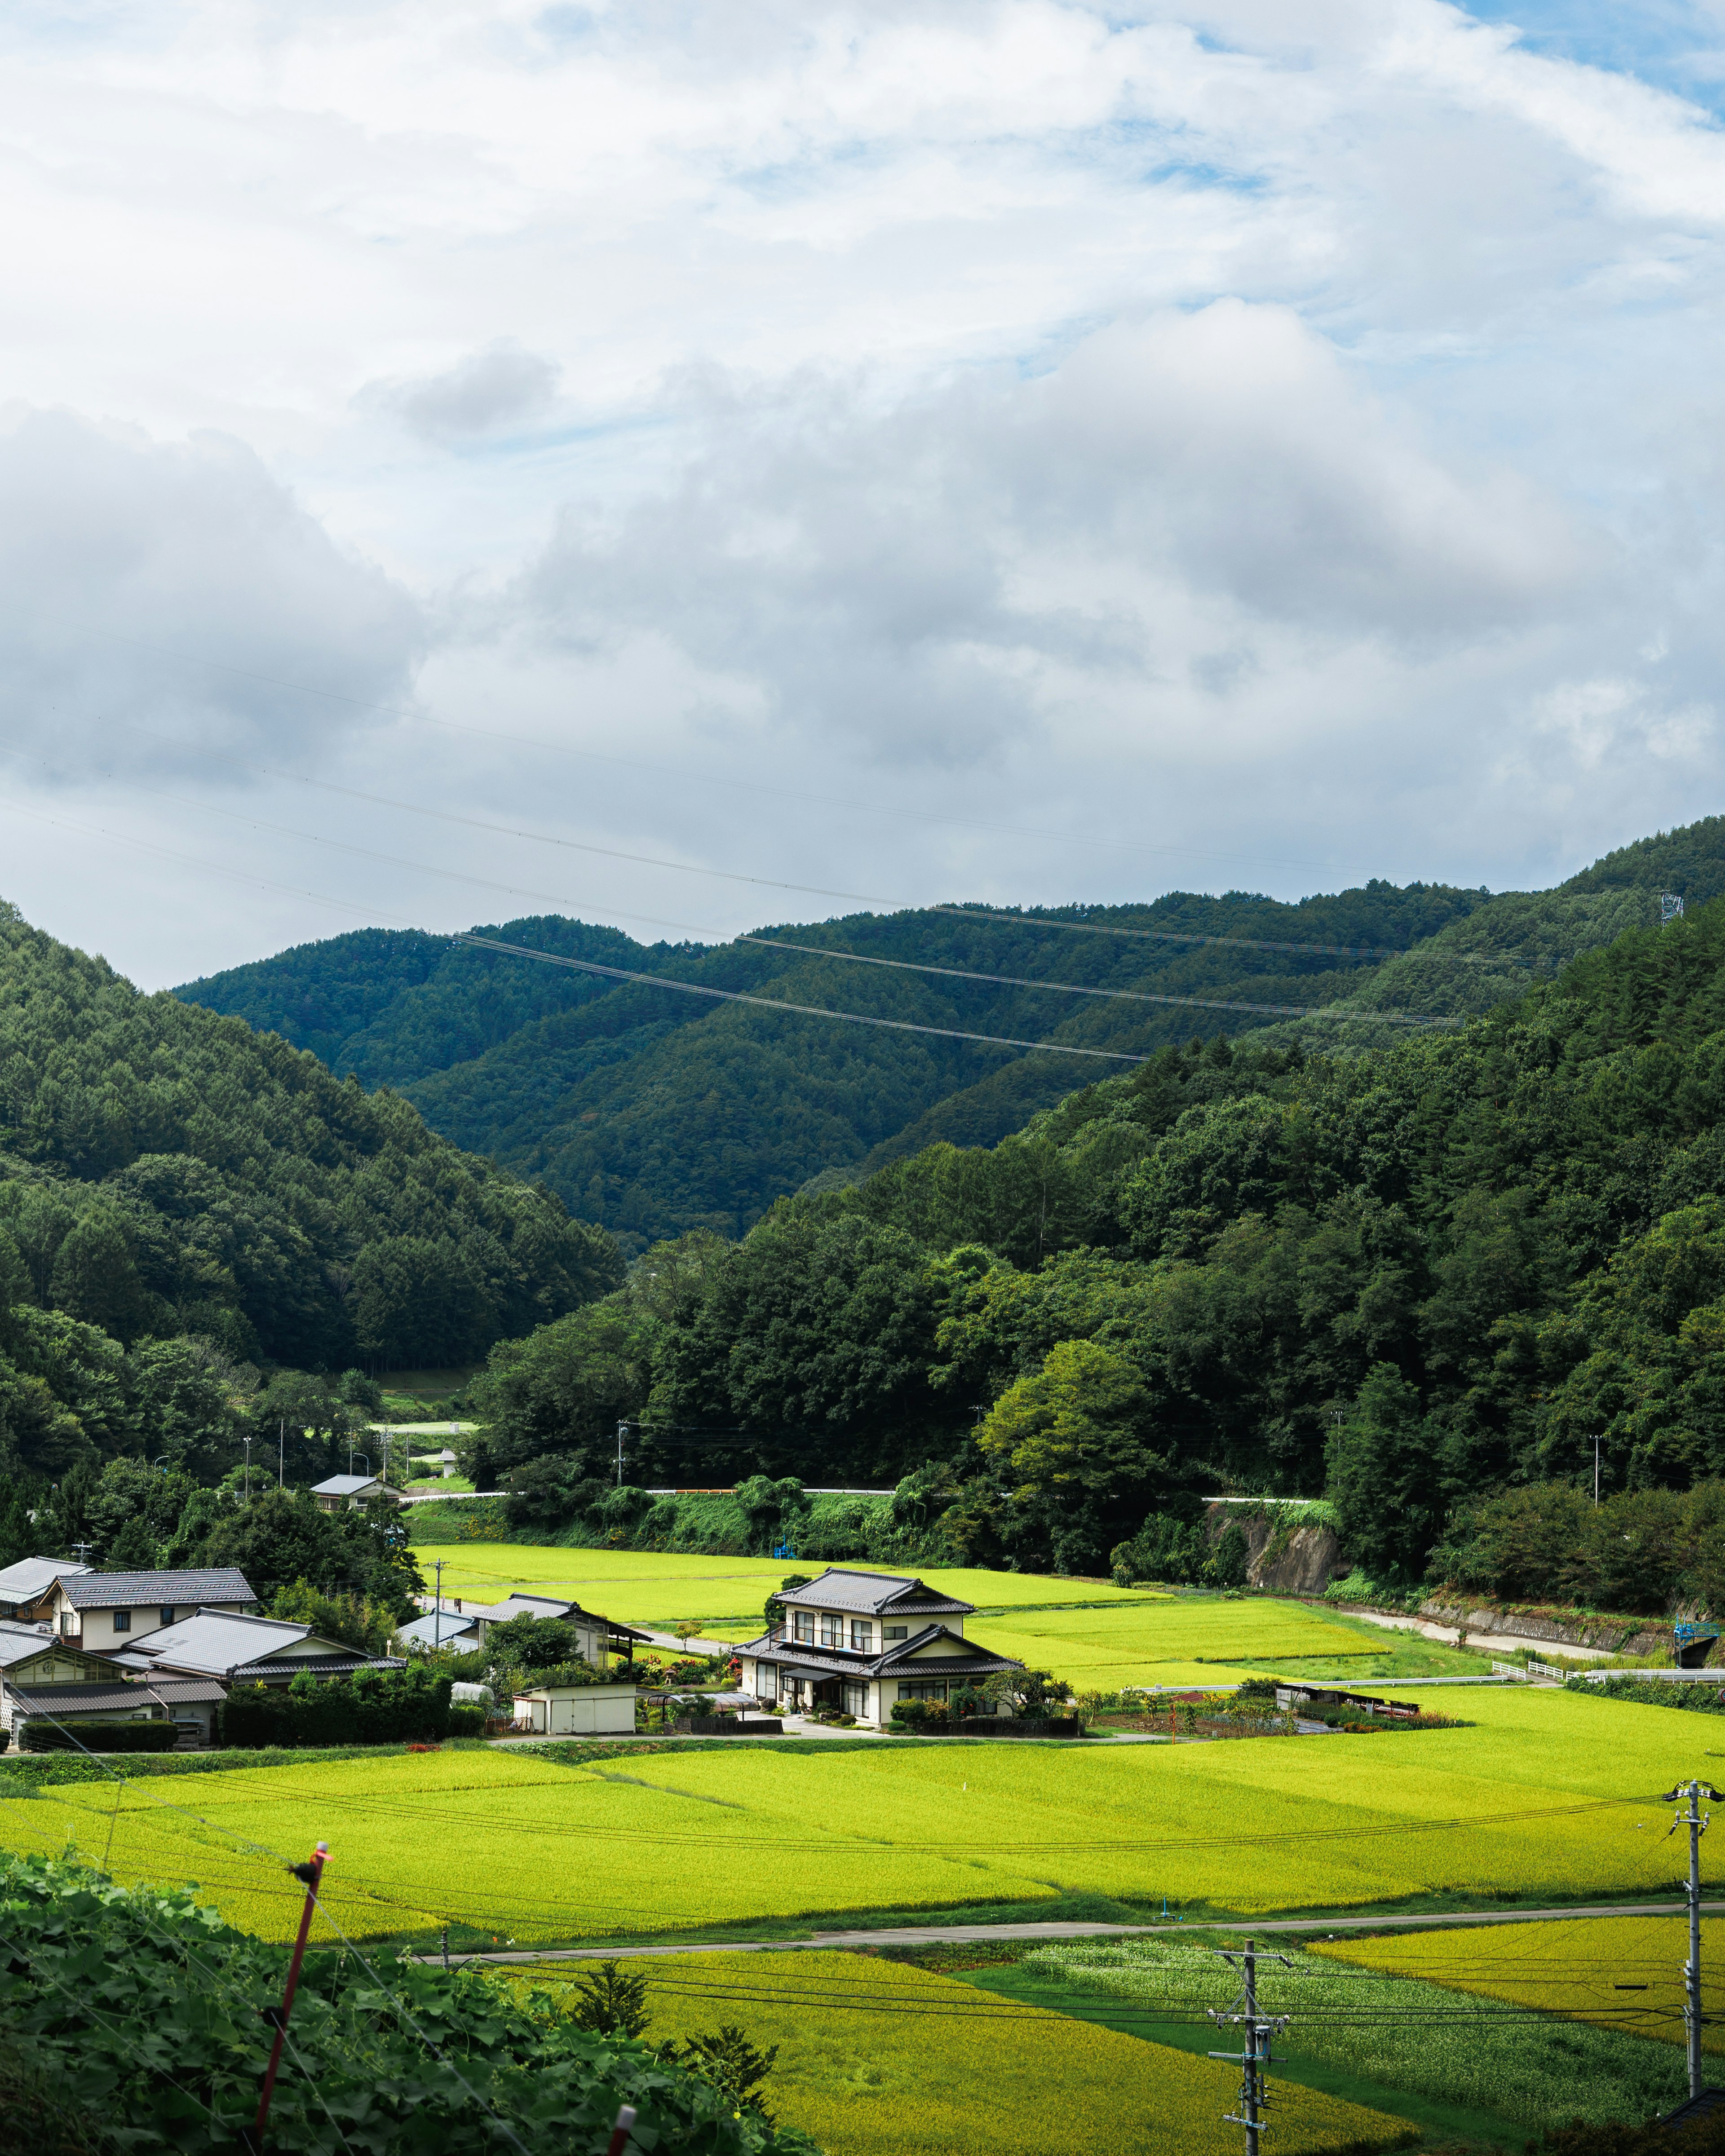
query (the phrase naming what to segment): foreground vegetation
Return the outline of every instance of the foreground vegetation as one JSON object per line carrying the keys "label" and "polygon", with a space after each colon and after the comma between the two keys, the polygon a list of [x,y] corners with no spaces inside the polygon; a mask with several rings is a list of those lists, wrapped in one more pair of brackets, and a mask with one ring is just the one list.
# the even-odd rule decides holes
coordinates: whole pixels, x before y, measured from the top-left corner
{"label": "foreground vegetation", "polygon": [[[11,2146],[56,2147],[95,2156],[111,2151],[230,2153],[252,2125],[270,2034],[262,2012],[280,2001],[287,1956],[216,1919],[184,1892],[116,1889],[102,1875],[64,1863],[26,1859],[0,1861],[0,1920],[8,1951],[0,1980],[0,2062]],[[368,1967],[342,1953],[309,1956],[294,2005],[289,2046],[270,2115],[270,2146],[308,2156],[398,2156],[408,2150],[477,2156],[507,2140],[577,2156],[603,2143],[620,2104],[637,2107],[641,2145],[719,2156],[814,2156],[810,2143],[790,2128],[783,2132],[685,2066],[662,2063],[645,2045],[593,2035],[469,1971],[447,1973],[390,1958]]]}

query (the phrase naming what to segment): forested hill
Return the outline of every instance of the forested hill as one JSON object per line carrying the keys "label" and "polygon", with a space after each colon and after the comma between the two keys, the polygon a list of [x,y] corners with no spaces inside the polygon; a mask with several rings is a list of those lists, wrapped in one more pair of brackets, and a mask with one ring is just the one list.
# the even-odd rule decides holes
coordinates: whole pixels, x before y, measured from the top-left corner
{"label": "forested hill", "polygon": [[[774,1014],[571,972],[411,932],[362,931],[189,983],[175,993],[319,1054],[338,1075],[398,1089],[444,1137],[549,1184],[579,1216],[608,1225],[629,1250],[695,1228],[739,1235],[775,1201],[815,1178],[843,1182],[935,1141],[992,1145],[1093,1075],[1086,1060]],[[1229,1004],[1346,1007],[1356,1015],[1291,1024],[1276,1011],[1141,1004],[883,968],[741,941],[721,947],[639,945],[619,932],[550,916],[477,932],[550,952],[794,1003],[979,1033],[1148,1054],[1170,1043],[1271,1026],[1308,1053],[1393,1042],[1406,1029],[1368,1014],[1380,1009],[1442,1017],[1480,1013],[1656,912],[1661,887],[1710,896],[1725,878],[1725,824],[1717,819],[1614,855],[1552,894],[1512,894],[1380,882],[1290,906],[1247,894],[1172,894],[1142,907],[1063,907],[1006,916],[926,911],[765,928],[765,939],[935,968]],[[1394,959],[1247,946],[1249,939],[1408,952]],[[1225,937],[1225,947],[1097,930]]]}
{"label": "forested hill", "polygon": [[[850,1188],[785,1201],[737,1245],[690,1237],[637,1264],[625,1288],[524,1342],[501,1346],[474,1391],[495,1466],[518,1480],[521,1505],[542,1524],[603,1507],[606,1531],[652,1532],[646,1497],[599,1490],[617,1419],[635,1424],[629,1471],[635,1484],[795,1476],[809,1484],[880,1486],[903,1477],[891,1532],[967,1559],[1096,1573],[1128,1538],[1138,1576],[1176,1578],[1202,1498],[1224,1488],[1332,1499],[1350,1553],[1378,1578],[1418,1578],[1442,1536],[1464,1544],[1481,1492],[1528,1487],[1523,1535],[1559,1558],[1574,1521],[1538,1491],[1590,1485],[1598,1435],[1605,1491],[1681,1489],[1725,1474],[1725,900],[1666,927],[1635,928],[1468,1028],[1345,1059],[1307,1058],[1296,1044],[1194,1042],[1072,1096],[991,1151],[933,1147]],[[798,1555],[893,1557],[892,1548],[844,1548],[841,1537]],[[1687,1532],[1674,1508],[1655,1541]]]}
{"label": "forested hill", "polygon": [[433,1134],[400,1097],[337,1080],[311,1055],[166,994],[144,996],[103,963],[57,942],[0,904],[0,1305],[30,1308],[36,1347],[0,1356],[0,1455],[5,1450],[10,1365],[64,1402],[52,1363],[150,1338],[200,1337],[237,1358],[334,1371],[359,1361],[390,1368],[458,1362],[618,1284],[620,1254],[603,1231],[569,1219],[559,1200]]}

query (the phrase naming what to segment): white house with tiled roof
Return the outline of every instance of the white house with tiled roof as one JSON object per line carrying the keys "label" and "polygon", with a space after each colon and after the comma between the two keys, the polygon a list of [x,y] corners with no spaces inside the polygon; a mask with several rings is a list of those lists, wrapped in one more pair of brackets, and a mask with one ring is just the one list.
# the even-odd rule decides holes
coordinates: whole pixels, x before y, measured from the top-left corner
{"label": "white house with tiled roof", "polygon": [[49,1620],[60,1638],[98,1653],[114,1653],[203,1609],[239,1614],[256,1612],[259,1600],[241,1572],[229,1568],[102,1573],[70,1566],[57,1569],[52,1582],[27,1614]]}
{"label": "white house with tiled roof", "polygon": [[742,1686],[765,1707],[809,1712],[824,1705],[883,1726],[900,1699],[946,1700],[963,1686],[978,1688],[987,1676],[1024,1667],[964,1635],[964,1621],[975,1607],[928,1588],[918,1578],[845,1568],[829,1568],[819,1579],[775,1596],[783,1617],[765,1635],[737,1649]]}

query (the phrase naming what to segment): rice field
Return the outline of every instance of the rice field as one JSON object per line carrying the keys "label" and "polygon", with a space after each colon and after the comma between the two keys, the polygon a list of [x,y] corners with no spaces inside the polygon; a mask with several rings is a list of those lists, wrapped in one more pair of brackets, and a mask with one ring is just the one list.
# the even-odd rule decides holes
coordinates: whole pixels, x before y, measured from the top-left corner
{"label": "rice field", "polygon": [[[1042,2156],[1053,2148],[1076,2156],[1116,2156],[1124,2145],[1147,2156],[1188,2156],[1192,2149],[1221,2144],[1238,2085],[1238,2070],[1079,2020],[991,1997],[952,1979],[851,1953],[802,1952],[793,1954],[681,1955],[649,1965],[650,2041],[738,2025],[758,2047],[780,2051],[762,2094],[779,2120],[804,2130],[831,2156]],[[1285,2085],[1279,2092],[1276,2146],[1283,2156],[1305,2156],[1362,2143],[1383,2148],[1409,2138],[1400,2120],[1315,2092]],[[567,1974],[539,1969],[514,1980],[565,1999],[573,1987]]]}
{"label": "rice field", "polygon": [[[1079,1691],[1144,1686],[1195,1686],[1230,1673],[1207,1665],[1250,1665],[1297,1675],[1362,1680],[1411,1666],[1435,1673],[1482,1673],[1484,1660],[1381,1634],[1302,1604],[1253,1597],[1227,1599],[1116,1588],[1106,1582],[955,1568],[922,1572],[927,1584],[978,1608],[966,1625],[993,1649],[1065,1678]],[[423,1568],[442,1558],[444,1595],[492,1602],[512,1588],[567,1594],[615,1620],[667,1632],[680,1621],[698,1622],[706,1638],[738,1643],[760,1635],[766,1597],[793,1568],[785,1560],[477,1543],[414,1547]]]}
{"label": "rice field", "polygon": [[[1563,2014],[1600,2028],[1621,2030],[1680,2045],[1684,2040],[1682,1969],[1688,1953],[1687,1918],[1681,1917],[1628,1917],[1491,1926],[1318,1945],[1315,1953],[1359,1968],[1409,1976],[1499,2000]],[[1725,1950],[1725,1922],[1702,1917],[1703,2049],[1725,2052],[1725,1975],[1717,1961]]]}
{"label": "rice field", "polygon": [[[1688,2091],[1682,2055],[1637,2035],[1555,2019],[1544,2022],[1470,1985],[1455,1987],[1338,1965],[1279,1938],[1259,1963],[1259,1997],[1266,2014],[1290,2018],[1275,2047],[1291,2061],[1319,2061],[1397,2090],[1541,2129],[1560,2119],[1638,2121],[1681,2102]],[[1207,1948],[1163,1938],[1087,1941],[1040,1948],[1026,1957],[1027,1968],[1057,1975],[1079,1989],[1132,2003],[1143,2010],[1147,2035],[1161,2025],[1201,2024],[1208,2010],[1230,2007],[1239,1991],[1238,1974]]]}
{"label": "rice field", "polygon": [[[331,1844],[330,1907],[342,1925],[373,1938],[450,1922],[524,1943],[658,1933],[759,1919],[840,1918],[848,1912],[1045,1901],[1055,1892],[1091,1892],[1198,1913],[1354,1907],[1435,1891],[1553,1896],[1669,1892],[1684,1858],[1652,1794],[1701,1765],[1699,1717],[1561,1691],[1430,1691],[1426,1699],[1479,1725],[1448,1730],[1177,1746],[979,1746],[903,1742],[788,1750],[665,1749],[571,1767],[532,1752],[484,1748],[58,1789],[5,1803],[0,1831],[13,1847],[60,1851],[67,1842],[124,1880],[197,1881],[233,1921],[270,1938],[286,1934],[299,1900],[279,1867],[322,1837]],[[1702,1842],[1703,1877],[1725,1878],[1725,1847]]]}

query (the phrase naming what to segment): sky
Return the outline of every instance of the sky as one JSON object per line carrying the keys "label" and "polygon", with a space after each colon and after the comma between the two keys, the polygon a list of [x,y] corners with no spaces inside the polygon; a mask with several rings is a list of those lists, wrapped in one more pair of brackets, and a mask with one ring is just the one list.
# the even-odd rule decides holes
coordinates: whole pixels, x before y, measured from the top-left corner
{"label": "sky", "polygon": [[24,0],[0,17],[0,899],[153,988],[364,924],[444,930],[557,910],[671,942],[900,904],[1126,902],[1175,889],[1301,896],[1380,876],[1521,889],[1556,882],[1609,848],[1725,807],[1720,309],[1725,289],[1725,0],[1462,7],[1428,0],[1224,0],[1189,5],[644,0],[625,6]]}

